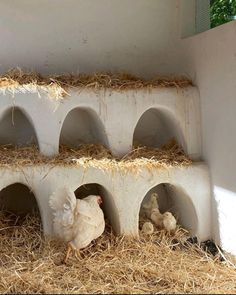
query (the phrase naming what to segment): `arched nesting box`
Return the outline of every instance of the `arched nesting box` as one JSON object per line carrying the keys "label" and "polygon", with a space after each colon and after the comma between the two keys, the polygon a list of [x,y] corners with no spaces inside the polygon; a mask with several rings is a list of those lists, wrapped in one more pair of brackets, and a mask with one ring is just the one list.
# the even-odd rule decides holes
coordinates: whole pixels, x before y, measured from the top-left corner
{"label": "arched nesting box", "polygon": [[198,224],[198,220],[196,211],[191,199],[188,195],[184,190],[184,189],[176,185],[173,185],[169,183],[162,183],[155,186],[148,191],[145,196],[143,200],[141,205],[146,202],[150,198],[152,193],[157,193],[158,197],[157,199],[159,207],[159,209],[162,214],[168,211],[172,213],[175,217],[177,219],[177,223],[187,230],[193,235],[197,234]]}
{"label": "arched nesting box", "polygon": [[98,195],[102,197],[103,203],[101,207],[103,209],[105,218],[107,218],[111,225],[114,231],[118,233],[120,232],[119,216],[112,197],[110,192],[104,187],[101,185],[97,183],[89,183],[82,185],[75,190],[75,194],[76,198],[82,199],[89,195]]}
{"label": "arched nesting box", "polygon": [[0,118],[0,145],[11,145],[21,147],[23,146],[38,145],[37,137],[36,134],[33,123],[27,114],[22,110],[18,107],[12,107],[4,112]]}
{"label": "arched nesting box", "polygon": [[39,214],[39,208],[34,194],[26,185],[17,182],[7,186],[0,191],[0,208],[1,210],[11,212],[18,215],[35,214]]}
{"label": "arched nesting box", "polygon": [[60,136],[60,144],[66,145],[72,147],[77,147],[81,144],[102,144],[107,146],[107,139],[105,129],[101,121],[96,112],[89,108],[79,108],[79,107],[70,111],[67,115],[63,123]]}
{"label": "arched nesting box", "polygon": [[180,125],[177,119],[170,111],[164,108],[151,108],[146,110],[139,119],[136,125],[133,136],[133,144],[141,144],[146,146],[155,147],[160,147],[164,144],[168,142],[169,139],[175,138],[178,143],[179,143],[185,150],[186,146]]}

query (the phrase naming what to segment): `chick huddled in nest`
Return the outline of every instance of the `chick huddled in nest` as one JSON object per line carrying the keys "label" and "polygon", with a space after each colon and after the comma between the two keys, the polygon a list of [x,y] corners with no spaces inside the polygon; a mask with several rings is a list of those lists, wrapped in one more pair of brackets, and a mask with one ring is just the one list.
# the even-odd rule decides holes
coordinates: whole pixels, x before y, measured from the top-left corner
{"label": "chick huddled in nest", "polygon": [[143,224],[142,229],[141,231],[145,234],[152,234],[154,231],[154,226],[158,229],[163,229],[167,231],[168,233],[172,233],[175,231],[177,224],[176,220],[172,213],[168,211],[162,214],[159,209],[158,200],[158,194],[156,193],[152,193],[150,199],[141,206],[140,215],[141,220],[149,219],[151,221],[145,221]]}

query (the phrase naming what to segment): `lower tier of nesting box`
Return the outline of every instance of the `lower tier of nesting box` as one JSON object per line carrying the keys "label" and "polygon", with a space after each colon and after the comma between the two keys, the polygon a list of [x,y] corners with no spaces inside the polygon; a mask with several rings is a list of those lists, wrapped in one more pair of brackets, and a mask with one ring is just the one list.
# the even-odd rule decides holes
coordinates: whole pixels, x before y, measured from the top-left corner
{"label": "lower tier of nesting box", "polygon": [[[168,210],[174,213],[180,225],[189,230],[192,235],[197,237],[201,241],[211,238],[211,199],[209,173],[206,165],[201,162],[196,162],[188,166],[176,166],[170,167],[149,169],[144,167],[135,172],[131,170],[107,169],[101,169],[101,167],[84,167],[80,165],[74,166],[43,164],[23,166],[21,167],[0,167],[0,198],[2,207],[14,206],[22,209],[30,207],[33,203],[31,196],[35,198],[41,217],[44,233],[47,235],[53,235],[53,228],[52,224],[53,216],[49,204],[49,197],[54,192],[59,192],[62,188],[67,187],[74,190],[77,198],[81,198],[90,194],[99,194],[104,198],[103,207],[105,215],[117,234],[130,235],[134,236],[138,235],[139,229],[139,214],[141,205],[144,199],[149,197],[152,192],[157,192],[159,196],[159,201],[160,210],[164,212]],[[25,193],[28,189],[28,195]]]}

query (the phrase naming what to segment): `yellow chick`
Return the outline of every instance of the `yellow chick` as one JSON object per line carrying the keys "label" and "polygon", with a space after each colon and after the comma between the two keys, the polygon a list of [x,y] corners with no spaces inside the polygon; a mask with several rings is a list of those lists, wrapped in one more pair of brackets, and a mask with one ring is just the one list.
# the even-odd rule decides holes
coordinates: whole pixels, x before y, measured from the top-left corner
{"label": "yellow chick", "polygon": [[159,228],[162,228],[163,226],[163,216],[160,212],[159,209],[155,208],[152,210],[151,217],[152,218],[150,218],[153,223]]}
{"label": "yellow chick", "polygon": [[152,193],[150,198],[146,203],[142,205],[141,211],[143,211],[140,213],[148,218],[151,218],[151,213],[153,209],[158,209],[159,211],[158,201],[157,203],[158,195],[157,193]]}
{"label": "yellow chick", "polygon": [[172,232],[176,229],[176,225],[177,223],[175,218],[172,214],[171,212],[165,212],[163,215],[163,227],[164,227],[166,231],[171,232]]}
{"label": "yellow chick", "polygon": [[154,228],[152,223],[150,222],[145,222],[142,227],[142,232],[145,234],[149,235],[153,233],[154,232]]}

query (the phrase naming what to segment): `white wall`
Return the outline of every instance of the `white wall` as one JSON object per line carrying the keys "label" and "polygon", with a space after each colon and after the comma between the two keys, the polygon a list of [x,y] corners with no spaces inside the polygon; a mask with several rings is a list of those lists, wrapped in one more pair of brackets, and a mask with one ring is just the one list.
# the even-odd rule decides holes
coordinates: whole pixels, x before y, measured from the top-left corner
{"label": "white wall", "polygon": [[37,138],[32,123],[22,111],[18,108],[13,108],[13,107],[5,111],[0,117],[0,144],[3,145],[8,145],[10,144],[18,146],[27,146],[33,144],[37,145]]}
{"label": "white wall", "polygon": [[[187,39],[183,41],[186,47],[186,59],[188,66],[186,69],[195,79],[200,92],[201,102],[202,124],[202,144],[203,158],[209,163],[210,167],[212,182],[212,186],[217,212],[215,218],[215,233],[224,248],[236,254],[236,232],[235,228],[236,222],[236,21],[234,21]],[[217,229],[217,221],[219,224],[219,233]]]}
{"label": "white wall", "polygon": [[108,147],[107,137],[106,134],[105,129],[100,119],[95,111],[91,109],[81,108],[75,108],[68,113],[63,123],[60,136],[60,144],[66,145],[68,146],[77,147],[81,144],[87,144],[91,143],[102,144]]}
{"label": "white wall", "polygon": [[184,24],[180,18],[180,4],[182,0],[60,0],[0,0],[0,34],[1,38],[0,55],[0,72],[4,72],[10,68],[17,66],[29,68],[44,73],[76,72],[113,71],[128,71],[137,75],[150,76],[160,74],[180,73],[182,61],[180,47],[181,29],[185,26],[195,29],[191,25],[195,18],[187,18],[188,12],[191,16],[194,5],[192,0],[185,15]]}
{"label": "white wall", "polygon": [[160,147],[166,143],[173,138],[183,147],[186,149],[186,145],[185,140],[178,122],[174,116],[167,110],[163,108],[159,110],[152,108],[146,111],[141,117],[138,122],[135,129],[133,139],[134,143],[149,146],[156,147]]}

